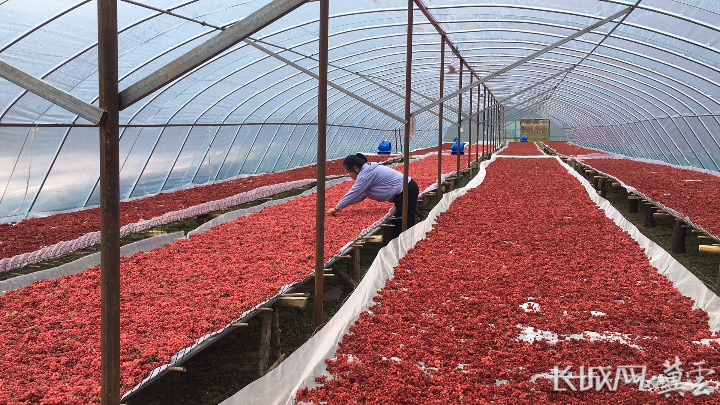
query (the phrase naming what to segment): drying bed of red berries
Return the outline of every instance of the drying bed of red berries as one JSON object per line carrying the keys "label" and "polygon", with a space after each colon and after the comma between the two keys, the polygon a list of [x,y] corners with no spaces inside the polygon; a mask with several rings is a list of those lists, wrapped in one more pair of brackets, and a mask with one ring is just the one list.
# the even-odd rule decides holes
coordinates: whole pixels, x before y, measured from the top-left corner
{"label": "drying bed of red berries", "polygon": [[[600,211],[577,181],[554,159],[504,159],[493,162],[483,183],[455,201],[438,219],[436,227],[399,262],[394,276],[376,296],[374,305],[360,316],[341,341],[335,356],[327,361],[327,374],[316,379],[318,387],[298,390],[297,399],[300,403],[446,404],[485,403],[508,404],[625,404],[718,403],[719,393],[696,396],[689,391],[659,393],[638,390],[639,384],[621,383],[612,391],[607,385],[575,392],[561,381],[556,392],[550,379],[532,377],[569,367],[576,376],[581,367],[606,367],[614,373],[621,366],[646,366],[648,379],[666,374],[665,364],[673,364],[676,356],[683,365],[682,380],[693,380],[686,373],[701,366],[710,380],[717,379],[720,363],[719,344],[698,345],[697,340],[710,337],[707,313],[698,309],[652,266],[638,244]],[[522,339],[530,331],[540,334],[536,338]]]}
{"label": "drying bed of red berries", "polygon": [[[207,202],[222,199],[261,187],[304,179],[317,178],[316,165],[311,165],[285,171],[254,176],[167,193],[158,194],[144,198],[120,203],[120,226],[158,217],[167,213],[195,206]],[[68,213],[63,213],[41,218],[31,218],[15,223],[0,223],[0,259],[12,257],[19,254],[30,252],[64,241],[69,241],[91,232],[100,231],[100,216],[99,207]],[[342,159],[327,161],[327,176],[334,176],[348,174],[342,165]],[[367,156],[370,161],[379,162],[387,160],[387,156],[374,156]]]}
{"label": "drying bed of red berries", "polygon": [[[174,352],[193,344],[198,338],[221,329],[250,309],[278,293],[280,287],[306,278],[314,266],[315,194],[294,199],[284,204],[267,207],[261,211],[147,253],[138,253],[121,260],[121,380],[123,393],[138,384],[156,367],[169,363]],[[100,390],[100,273],[97,267],[72,276],[40,281],[19,290],[7,292],[0,300],[0,404],[81,404],[98,402]],[[387,213],[391,203],[366,200],[326,218],[325,244],[326,260],[362,231]],[[437,156],[431,156],[410,164],[410,174],[423,190],[437,180]],[[328,189],[326,193],[327,208],[333,207],[351,186],[352,182],[346,182]],[[455,168],[446,158],[442,167],[449,172]]]}

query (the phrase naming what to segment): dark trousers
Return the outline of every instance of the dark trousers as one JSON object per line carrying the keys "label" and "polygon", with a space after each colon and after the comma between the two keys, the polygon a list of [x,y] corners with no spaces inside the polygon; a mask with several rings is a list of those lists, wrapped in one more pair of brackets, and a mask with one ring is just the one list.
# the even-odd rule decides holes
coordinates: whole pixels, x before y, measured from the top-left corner
{"label": "dark trousers", "polygon": [[[408,229],[415,225],[416,208],[419,192],[419,188],[417,184],[414,180],[410,180],[408,186],[408,216],[407,227]],[[403,191],[394,197],[394,202],[396,210],[395,215],[398,219],[392,221],[393,225],[392,240],[402,233],[402,225],[403,195]]]}

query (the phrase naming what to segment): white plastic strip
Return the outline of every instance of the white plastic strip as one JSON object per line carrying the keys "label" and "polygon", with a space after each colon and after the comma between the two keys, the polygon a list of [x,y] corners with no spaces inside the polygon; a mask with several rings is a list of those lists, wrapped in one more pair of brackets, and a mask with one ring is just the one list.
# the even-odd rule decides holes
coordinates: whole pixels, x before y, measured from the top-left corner
{"label": "white plastic strip", "polygon": [[644,235],[614,207],[605,199],[599,196],[591,184],[573,169],[556,157],[559,163],[565,167],[585,188],[592,201],[596,203],[605,213],[607,217],[613,220],[619,227],[630,235],[644,250],[652,265],[657,268],[659,273],[665,275],[683,295],[692,299],[695,303],[694,308],[699,308],[707,312],[709,316],[709,329],[714,332],[720,330],[720,298],[707,288],[699,279],[661,247]]}
{"label": "white plastic strip", "polygon": [[340,309],[325,326],[277,367],[265,376],[253,382],[231,397],[221,403],[224,405],[250,405],[293,404],[297,390],[302,387],[315,385],[314,377],[325,373],[325,359],[333,356],[337,349],[339,340],[346,334],[359,315],[370,307],[378,290],[384,287],[386,281],[392,277],[394,268],[398,263],[417,242],[425,237],[426,233],[432,230],[436,218],[448,209],[455,199],[481,184],[484,179],[487,166],[495,160],[495,156],[488,161],[480,163],[479,172],[466,187],[444,194],[442,199],[431,211],[426,219],[404,232],[380,250],[367,273],[355,290]]}

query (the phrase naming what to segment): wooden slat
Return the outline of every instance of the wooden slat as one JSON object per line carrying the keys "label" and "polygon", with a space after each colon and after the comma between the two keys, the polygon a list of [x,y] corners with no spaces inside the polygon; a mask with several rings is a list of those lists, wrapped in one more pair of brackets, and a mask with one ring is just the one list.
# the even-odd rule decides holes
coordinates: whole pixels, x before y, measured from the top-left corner
{"label": "wooden slat", "polygon": [[720,246],[706,245],[699,245],[699,250],[700,252],[720,254]]}

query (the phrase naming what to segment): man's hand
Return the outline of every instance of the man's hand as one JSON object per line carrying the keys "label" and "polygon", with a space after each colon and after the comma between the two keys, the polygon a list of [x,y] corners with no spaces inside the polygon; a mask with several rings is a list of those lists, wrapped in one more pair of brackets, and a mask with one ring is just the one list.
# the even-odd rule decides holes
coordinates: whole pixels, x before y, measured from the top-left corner
{"label": "man's hand", "polygon": [[333,215],[340,210],[338,209],[340,208],[334,207],[331,208],[326,211],[327,215]]}

